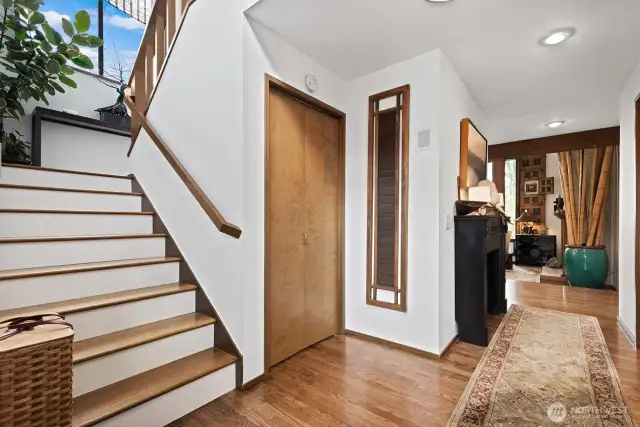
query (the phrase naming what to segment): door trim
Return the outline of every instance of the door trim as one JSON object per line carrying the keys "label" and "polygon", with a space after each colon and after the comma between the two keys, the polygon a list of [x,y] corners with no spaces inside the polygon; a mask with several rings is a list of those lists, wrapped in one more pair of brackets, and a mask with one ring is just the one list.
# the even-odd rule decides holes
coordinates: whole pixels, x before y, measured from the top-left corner
{"label": "door trim", "polygon": [[339,135],[338,139],[339,147],[339,173],[340,191],[339,206],[340,214],[338,234],[338,270],[339,282],[337,300],[338,298],[339,316],[338,322],[339,328],[339,333],[343,334],[345,329],[345,300],[344,296],[345,286],[344,270],[345,226],[345,177],[346,171],[345,156],[346,134],[346,114],[339,110],[270,75],[265,73],[265,114],[264,118],[265,150],[265,183],[264,192],[265,196],[264,243],[264,359],[265,374],[272,367],[268,365],[269,357],[269,319],[270,311],[268,303],[270,299],[269,267],[270,263],[269,254],[267,249],[271,236],[268,224],[269,200],[269,159],[270,137],[269,127],[270,109],[270,91],[274,90],[301,103],[330,116],[337,119],[339,123]]}

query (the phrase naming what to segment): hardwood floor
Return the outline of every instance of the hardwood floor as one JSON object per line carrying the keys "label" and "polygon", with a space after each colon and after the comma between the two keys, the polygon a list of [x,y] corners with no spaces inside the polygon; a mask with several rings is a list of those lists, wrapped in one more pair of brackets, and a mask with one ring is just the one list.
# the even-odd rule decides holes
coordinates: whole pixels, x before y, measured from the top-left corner
{"label": "hardwood floor", "polygon": [[[436,427],[445,425],[485,348],[456,342],[440,362],[350,336],[336,336],[318,344],[274,367],[266,380],[243,392],[232,392],[173,423],[171,427],[283,426],[414,427]],[[617,323],[618,293],[610,290],[593,290],[551,285],[507,281],[507,296],[509,304],[513,303],[596,316],[600,323],[636,422],[640,423],[640,364],[638,356]],[[492,326],[497,327],[499,319],[495,319]]]}

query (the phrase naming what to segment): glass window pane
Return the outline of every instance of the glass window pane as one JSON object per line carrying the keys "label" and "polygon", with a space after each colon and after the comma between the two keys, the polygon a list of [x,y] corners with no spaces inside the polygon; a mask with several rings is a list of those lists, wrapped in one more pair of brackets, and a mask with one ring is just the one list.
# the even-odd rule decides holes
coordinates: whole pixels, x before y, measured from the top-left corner
{"label": "glass window pane", "polygon": [[[79,10],[85,10],[90,14],[91,20],[91,27],[89,33],[96,36],[98,35],[98,0],[47,0],[40,10],[45,16],[49,24],[61,34],[64,35],[62,27],[62,17],[66,18],[73,23],[73,17]],[[90,58],[94,67],[91,71],[98,73],[98,48],[80,47],[81,52]],[[68,37],[64,36],[67,41]]]}
{"label": "glass window pane", "polygon": [[144,31],[145,25],[112,5],[105,2],[104,7],[104,74],[117,80],[128,81],[139,47]]}

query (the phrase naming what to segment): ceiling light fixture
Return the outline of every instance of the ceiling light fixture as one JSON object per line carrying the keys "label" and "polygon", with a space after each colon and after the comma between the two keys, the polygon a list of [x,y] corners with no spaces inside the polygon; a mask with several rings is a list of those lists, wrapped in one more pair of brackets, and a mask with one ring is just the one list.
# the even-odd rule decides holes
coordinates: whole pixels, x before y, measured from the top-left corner
{"label": "ceiling light fixture", "polygon": [[564,122],[566,121],[554,121],[547,123],[546,126],[553,129],[561,126],[566,123]]}
{"label": "ceiling light fixture", "polygon": [[443,3],[451,1],[452,0],[427,0],[427,1],[435,3]]}
{"label": "ceiling light fixture", "polygon": [[574,28],[564,28],[562,29],[557,29],[546,35],[540,41],[542,45],[547,46],[554,46],[566,41],[573,36],[576,32]]}

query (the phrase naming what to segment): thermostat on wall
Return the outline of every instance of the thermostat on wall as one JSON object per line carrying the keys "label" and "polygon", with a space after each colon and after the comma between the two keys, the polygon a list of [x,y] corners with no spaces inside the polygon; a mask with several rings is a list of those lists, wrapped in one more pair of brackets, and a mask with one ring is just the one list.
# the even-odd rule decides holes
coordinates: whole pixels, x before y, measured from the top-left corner
{"label": "thermostat on wall", "polygon": [[305,76],[305,84],[308,91],[312,93],[316,92],[318,87],[316,75],[309,74]]}

